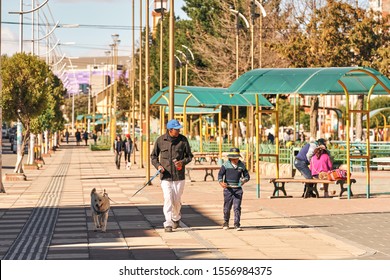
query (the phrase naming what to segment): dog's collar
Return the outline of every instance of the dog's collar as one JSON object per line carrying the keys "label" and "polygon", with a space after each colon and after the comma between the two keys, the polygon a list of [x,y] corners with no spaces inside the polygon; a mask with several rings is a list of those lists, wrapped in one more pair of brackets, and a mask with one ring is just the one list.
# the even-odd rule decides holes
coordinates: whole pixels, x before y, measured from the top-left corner
{"label": "dog's collar", "polygon": [[93,208],[96,214],[100,215],[101,214],[106,214],[104,213],[108,212],[109,209],[107,209],[104,211],[100,211],[95,208],[95,205],[93,205]]}

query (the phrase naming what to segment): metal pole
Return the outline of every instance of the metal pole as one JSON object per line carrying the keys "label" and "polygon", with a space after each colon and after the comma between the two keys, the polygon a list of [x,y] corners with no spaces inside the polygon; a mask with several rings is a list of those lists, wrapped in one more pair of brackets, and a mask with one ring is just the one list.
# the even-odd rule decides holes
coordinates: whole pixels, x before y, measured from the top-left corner
{"label": "metal pole", "polygon": [[[5,189],[3,185],[2,176],[2,149],[0,149],[0,193],[5,193]],[[1,51],[2,45],[1,39],[2,29],[2,1],[0,0],[0,58],[2,55],[2,49]],[[0,125],[1,123],[0,129],[1,134],[2,132],[2,106],[0,106]],[[0,95],[2,91],[2,78],[0,75]],[[2,136],[0,139],[0,147],[2,147]],[[0,70],[1,68],[1,58],[0,60]]]}
{"label": "metal pole", "polygon": [[[91,113],[91,87],[92,73],[91,68],[90,66],[89,73],[89,77],[88,94],[88,108],[87,112],[89,116]],[[87,120],[87,131],[90,132],[90,126],[91,120],[89,117]]]}
{"label": "metal pole", "polygon": [[[162,90],[163,86],[163,19],[164,15],[163,2],[164,1],[160,0],[161,8],[160,13],[161,11],[160,24],[160,82],[160,90]],[[164,131],[163,126],[164,128],[164,124],[163,120],[165,112],[165,107],[163,106],[159,106],[160,110],[160,120],[161,124],[160,125],[161,129],[160,130],[160,135]]]}
{"label": "metal pole", "polygon": [[[161,5],[161,9],[160,26],[160,91],[163,87],[163,58],[162,60],[163,54],[163,20],[164,12],[163,7],[162,0],[160,0]],[[162,105],[161,107],[160,105],[160,111],[161,109]]]}
{"label": "metal pole", "polygon": [[140,128],[139,144],[140,143],[139,149],[140,153],[139,162],[140,162],[139,167],[141,168],[145,167],[143,165],[143,148],[142,129],[143,125],[142,114],[142,101],[143,103],[142,94],[142,83],[143,85],[142,78],[142,70],[143,72],[142,65],[142,11],[143,13],[142,6],[142,1],[140,1],[140,26],[141,30],[140,33],[140,37],[139,66],[139,116],[140,124],[139,122]]}
{"label": "metal pole", "polygon": [[23,0],[20,0],[20,16],[19,35],[19,52],[22,53],[23,51]]}
{"label": "metal pole", "polygon": [[[145,18],[146,23],[145,34],[146,38],[145,43],[145,112],[146,134],[146,147],[145,152],[147,156],[150,154],[150,112],[149,108],[150,92],[150,76],[149,71],[150,66],[149,47],[149,0],[146,0],[146,20]],[[146,164],[146,180],[149,181],[150,173],[150,161],[147,157]]]}
{"label": "metal pole", "polygon": [[169,29],[169,119],[173,119],[174,117],[174,103],[175,105],[174,98],[175,76],[175,60],[174,53],[175,55],[174,40],[174,29],[175,25],[174,12],[174,0],[170,0],[170,8]]}
{"label": "metal pole", "polygon": [[134,146],[135,142],[135,108],[136,110],[135,103],[135,73],[136,75],[135,68],[135,54],[134,56],[135,50],[135,9],[135,0],[132,0],[132,70],[131,81],[132,101],[132,129],[133,149],[133,163],[135,164],[136,161],[135,152]]}

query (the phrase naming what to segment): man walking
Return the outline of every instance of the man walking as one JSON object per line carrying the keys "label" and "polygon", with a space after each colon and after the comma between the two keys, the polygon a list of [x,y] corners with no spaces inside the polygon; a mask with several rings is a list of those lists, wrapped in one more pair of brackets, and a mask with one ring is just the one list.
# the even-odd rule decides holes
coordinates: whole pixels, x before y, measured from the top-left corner
{"label": "man walking", "polygon": [[167,124],[167,132],[156,140],[151,156],[152,163],[155,168],[161,171],[160,179],[163,192],[164,200],[163,212],[165,217],[164,227],[166,232],[172,232],[172,230],[179,227],[181,216],[181,197],[183,193],[185,181],[185,165],[191,162],[193,156],[187,138],[179,133],[182,126],[176,119],[172,119]]}

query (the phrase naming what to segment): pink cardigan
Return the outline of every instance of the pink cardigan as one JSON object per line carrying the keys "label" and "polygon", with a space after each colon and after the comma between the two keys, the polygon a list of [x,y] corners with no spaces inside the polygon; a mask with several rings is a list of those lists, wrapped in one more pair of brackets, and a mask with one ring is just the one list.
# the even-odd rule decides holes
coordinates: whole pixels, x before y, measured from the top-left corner
{"label": "pink cardigan", "polygon": [[332,170],[332,163],[328,154],[322,154],[320,158],[319,159],[315,156],[317,155],[313,155],[310,162],[310,169],[313,176],[317,175],[321,172],[326,172]]}

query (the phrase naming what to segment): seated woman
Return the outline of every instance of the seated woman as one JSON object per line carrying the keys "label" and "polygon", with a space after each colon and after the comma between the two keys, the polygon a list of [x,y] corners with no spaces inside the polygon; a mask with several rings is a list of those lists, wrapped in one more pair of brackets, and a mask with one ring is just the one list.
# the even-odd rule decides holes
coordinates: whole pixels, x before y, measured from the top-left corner
{"label": "seated woman", "polygon": [[[329,155],[325,145],[321,145],[314,149],[315,150],[310,162],[310,168],[313,178],[317,178],[321,171],[322,172],[327,172],[331,170],[332,170],[332,163]],[[330,184],[323,184],[324,190],[324,197],[329,197],[328,189],[329,185]]]}

